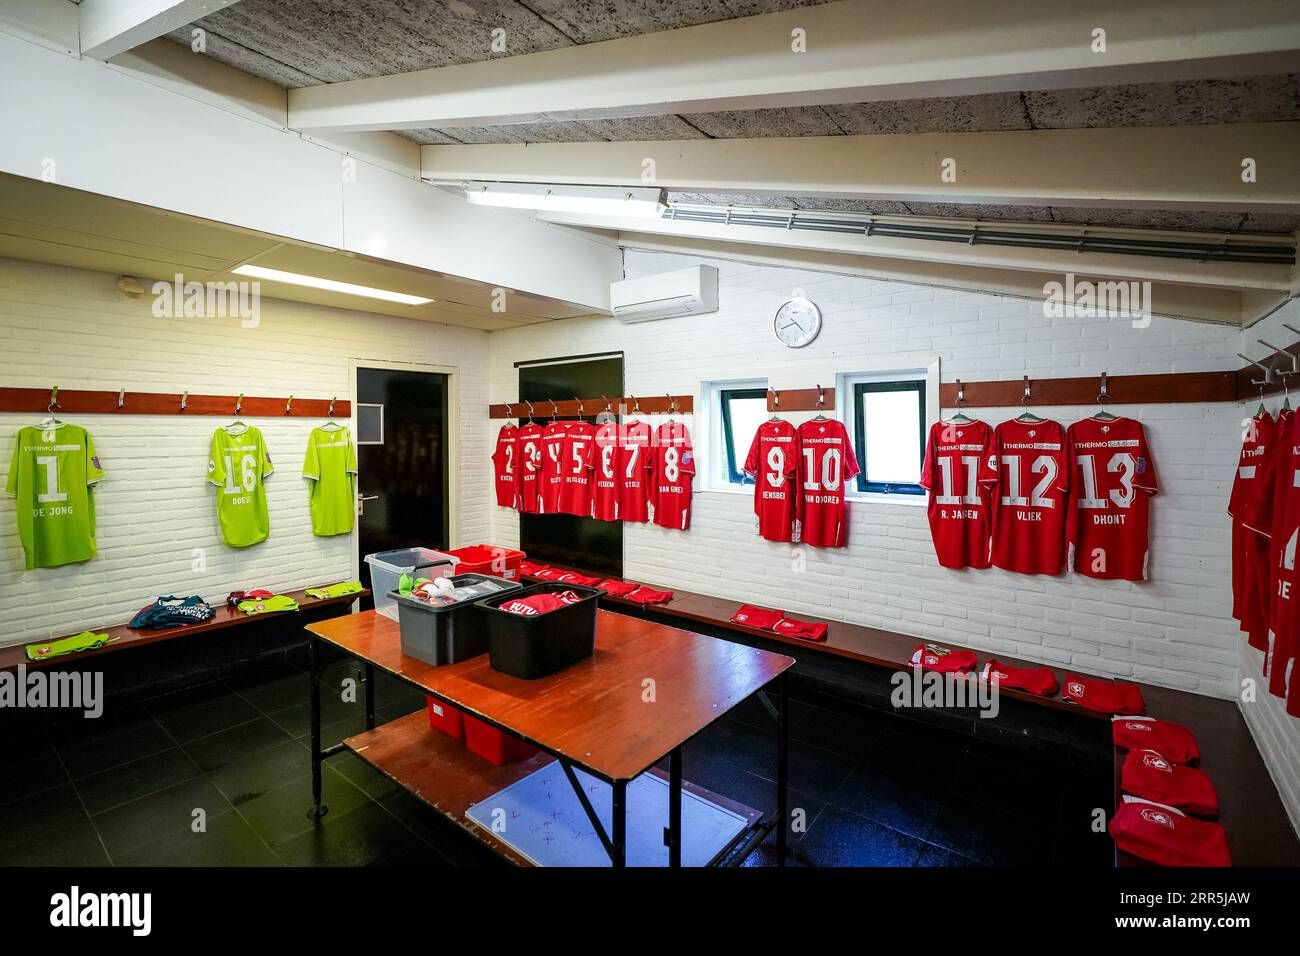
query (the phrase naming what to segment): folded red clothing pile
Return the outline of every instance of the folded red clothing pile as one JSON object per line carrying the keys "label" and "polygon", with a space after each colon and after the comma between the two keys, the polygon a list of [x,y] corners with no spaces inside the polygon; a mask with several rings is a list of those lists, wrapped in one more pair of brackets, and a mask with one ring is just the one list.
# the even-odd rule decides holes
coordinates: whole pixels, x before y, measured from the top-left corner
{"label": "folded red clothing pile", "polygon": [[822,641],[826,639],[829,630],[825,623],[809,622],[786,617],[783,610],[769,609],[746,604],[741,606],[730,618],[731,622],[740,624],[757,629],[770,631],[785,636],[811,641]]}
{"label": "folded red clothing pile", "polygon": [[1098,712],[1130,715],[1140,714],[1146,709],[1140,688],[1132,684],[1113,683],[1098,679],[1068,673],[1063,697],[1068,701]]}
{"label": "folded red clothing pile", "polygon": [[509,600],[497,606],[501,610],[523,616],[537,616],[549,613],[582,600],[580,596],[571,590],[558,593],[543,593]]}
{"label": "folded red clothing pile", "polygon": [[657,591],[642,585],[624,596],[628,600],[646,605],[668,603],[674,598],[674,591]]}
{"label": "folded red clothing pile", "polygon": [[977,663],[977,657],[974,652],[966,650],[956,650],[929,643],[918,645],[913,654],[910,663],[923,669],[946,673],[966,673],[972,671]]}
{"label": "folded red clothing pile", "polygon": [[773,628],[775,633],[790,637],[817,642],[824,641],[828,634],[828,627],[825,623],[817,622],[808,622],[790,618],[783,618],[777,622]]}
{"label": "folded red clothing pile", "polygon": [[1052,696],[1059,690],[1059,684],[1052,670],[1048,668],[1016,668],[993,659],[989,659],[981,672],[981,677],[991,683],[995,683],[1003,687],[1021,690],[1041,696]]}
{"label": "folded red clothing pile", "polygon": [[535,576],[541,571],[545,570],[550,566],[525,560],[520,563],[520,573],[524,576]]}
{"label": "folded red clothing pile", "polygon": [[763,630],[772,630],[784,617],[784,611],[764,608],[747,604],[743,604],[730,618],[731,622]]}
{"label": "folded red clothing pile", "polygon": [[1218,809],[1217,796],[1209,776],[1201,770],[1175,763],[1153,750],[1131,750],[1121,768],[1121,789],[1125,793],[1167,805],[1189,813],[1207,816],[1217,815]]}
{"label": "folded red clothing pile", "polygon": [[612,596],[623,597],[627,596],[641,586],[632,582],[626,582],[613,579],[608,579],[600,582],[596,586],[605,591]]}
{"label": "folded red clothing pile", "polygon": [[557,568],[545,567],[533,572],[532,576],[547,581],[558,581],[565,575],[570,573]]}
{"label": "folded red clothing pile", "polygon": [[1219,824],[1190,817],[1171,807],[1125,796],[1124,801],[1110,822],[1109,831],[1119,849],[1143,859],[1163,866],[1226,867],[1232,865],[1224,828]]}
{"label": "folded red clothing pile", "polygon": [[1116,746],[1126,750],[1153,750],[1172,762],[1182,764],[1195,764],[1199,762],[1200,756],[1197,742],[1189,729],[1180,724],[1143,716],[1118,716],[1112,718],[1113,741]]}

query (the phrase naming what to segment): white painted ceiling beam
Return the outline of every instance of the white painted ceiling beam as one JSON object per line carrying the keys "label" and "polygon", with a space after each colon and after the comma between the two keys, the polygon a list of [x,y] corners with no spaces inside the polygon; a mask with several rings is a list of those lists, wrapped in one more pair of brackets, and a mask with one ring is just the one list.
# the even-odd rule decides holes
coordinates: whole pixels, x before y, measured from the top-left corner
{"label": "white painted ceiling beam", "polygon": [[0,171],[333,249],[553,299],[589,311],[607,311],[610,282],[622,277],[621,254],[612,242],[573,229],[535,221],[501,210],[478,207],[420,180],[218,106],[94,60],[76,59],[0,32],[0,116],[5,117],[6,135],[0,138]]}
{"label": "white painted ceiling beam", "polygon": [[[1213,262],[1099,252],[1000,246],[890,237],[773,228],[749,225],[628,217],[612,217],[578,213],[540,212],[536,218],[549,222],[619,230],[621,234],[662,235],[736,244],[748,244],[871,256],[880,259],[896,259],[987,268],[1055,274],[1058,278],[1066,272],[1126,280],[1146,280],[1235,289],[1265,289],[1289,293],[1292,266],[1280,264]],[[990,229],[1006,230],[1007,223],[989,224]],[[919,221],[895,218],[891,221]],[[1095,235],[1103,230],[1088,230]]]}
{"label": "white painted ceiling beam", "polygon": [[[1192,126],[639,142],[423,146],[422,175],[433,182],[480,180],[559,184],[654,185],[673,190],[929,202],[1255,211],[1300,211],[1300,177],[1293,175],[1300,150],[1300,122]],[[1255,160],[1256,182],[1242,182],[1242,163],[1247,158]],[[954,181],[942,178],[947,159],[953,160]]]}
{"label": "white painted ceiling beam", "polygon": [[[1045,283],[1062,279],[1057,273],[878,257],[840,252],[775,247],[628,232],[619,241],[624,248],[641,249],[841,275],[852,275],[924,286],[980,292],[1042,301]],[[1274,310],[1288,299],[1287,294],[1264,290],[1243,290],[1153,282],[1150,299],[1154,314],[1195,321],[1238,326],[1257,319],[1261,313]],[[1105,280],[1080,268],[1075,271],[1076,279]]]}
{"label": "white painted ceiling beam", "polygon": [[78,11],[81,55],[104,61],[233,4],[236,0],[80,0]]}
{"label": "white painted ceiling beam", "polygon": [[[834,3],[524,55],[290,90],[290,126],[297,129],[363,130],[499,125],[551,120],[633,116],[876,101],[1281,72],[1292,70],[1300,47],[1300,20],[1294,0],[1095,0],[1003,0],[998,4],[951,0],[904,3],[893,0],[842,0]],[[1094,51],[1095,29],[1105,30],[1105,52]],[[795,52],[799,35],[806,38],[805,52]]]}

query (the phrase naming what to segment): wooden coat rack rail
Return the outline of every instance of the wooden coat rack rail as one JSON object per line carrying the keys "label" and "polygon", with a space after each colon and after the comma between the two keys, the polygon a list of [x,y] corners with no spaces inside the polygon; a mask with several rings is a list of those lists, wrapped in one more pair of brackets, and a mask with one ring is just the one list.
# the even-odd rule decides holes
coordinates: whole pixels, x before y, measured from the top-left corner
{"label": "wooden coat rack rail", "polygon": [[[1096,405],[1103,387],[1107,393],[1106,404],[1152,404],[1230,402],[1239,398],[1237,373],[1229,371],[1109,376],[1104,374],[1084,377],[1029,379],[1030,396],[1025,404],[1031,407],[1062,405]],[[940,405],[945,408],[1019,407],[1025,397],[1025,379],[1010,379],[999,381],[957,381],[940,384]],[[963,401],[958,401],[959,393],[963,393]]]}
{"label": "wooden coat rack rail", "polygon": [[799,411],[833,411],[835,407],[835,389],[818,386],[814,388],[781,390],[769,388],[767,392],[767,412],[772,413]]}
{"label": "wooden coat rack rail", "polygon": [[329,418],[331,407],[335,418],[351,417],[350,401],[333,399],[302,399],[291,396],[278,398],[237,395],[202,395],[186,393],[154,393],[128,390],[106,391],[2,387],[0,391],[0,412],[43,413],[51,411],[58,415],[85,414],[165,415],[271,417]]}
{"label": "wooden coat rack rail", "polygon": [[[645,414],[691,414],[693,410],[693,395],[665,396],[656,396],[601,397],[565,400],[544,400],[531,402],[533,419],[593,417],[606,410],[607,404],[615,414],[629,415],[638,412]],[[490,419],[527,419],[529,415],[529,402],[513,402],[508,404],[494,404],[489,406]]]}

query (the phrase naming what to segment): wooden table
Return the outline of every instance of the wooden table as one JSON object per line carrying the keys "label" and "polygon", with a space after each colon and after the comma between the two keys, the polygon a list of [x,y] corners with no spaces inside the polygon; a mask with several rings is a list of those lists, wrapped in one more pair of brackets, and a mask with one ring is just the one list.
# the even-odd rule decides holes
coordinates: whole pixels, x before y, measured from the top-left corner
{"label": "wooden table", "polygon": [[[669,758],[669,825],[665,832],[671,867],[681,864],[682,745],[751,695],[759,695],[774,715],[777,731],[777,808],[743,832],[741,858],[775,828],[779,862],[784,863],[787,828],[788,707],[783,675],[795,662],[788,656],[602,610],[598,612],[594,655],[553,675],[527,681],[492,670],[487,655],[439,667],[402,655],[398,624],[373,610],[309,625],[314,817],[328,812],[321,802],[321,761],[343,751],[354,752],[514,862],[525,862],[506,845],[465,818],[467,808],[537,769],[551,757],[558,760],[616,868],[626,864],[626,787],[631,780]],[[531,759],[494,768],[450,738],[430,729],[422,712],[375,728],[372,678],[375,667],[545,752]],[[364,663],[367,731],[325,751],[320,747],[319,645],[323,640]],[[612,833],[606,834],[572,770],[577,767],[612,785]],[[781,691],[774,704],[763,691],[775,682]],[[646,702],[647,678],[654,682],[654,702]]]}

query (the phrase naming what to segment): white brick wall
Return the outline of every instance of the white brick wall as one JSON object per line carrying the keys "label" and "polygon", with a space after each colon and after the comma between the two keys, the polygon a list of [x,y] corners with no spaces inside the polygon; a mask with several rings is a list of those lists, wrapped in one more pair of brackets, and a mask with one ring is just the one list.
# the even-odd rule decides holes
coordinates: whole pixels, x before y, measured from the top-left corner
{"label": "white brick wall", "polygon": [[[1229,405],[1153,405],[1118,409],[1145,422],[1163,490],[1153,505],[1151,582],[1139,585],[1066,575],[1053,579],[991,571],[952,571],[938,567],[923,508],[911,504],[851,502],[850,546],[844,550],[806,549],[807,572],[791,573],[792,548],[763,541],[755,535],[749,496],[697,489],[693,528],[684,534],[643,525],[625,528],[625,566],[628,577],[960,643],[966,646],[1222,696],[1232,695],[1237,671],[1236,628],[1229,618],[1228,522],[1224,512],[1239,441],[1240,408]],[[514,400],[518,392],[514,361],[619,349],[625,351],[627,389],[632,394],[699,393],[702,382],[767,375],[775,388],[835,384],[835,374],[879,367],[920,368],[940,357],[943,380],[1183,371],[1233,367],[1237,335],[1223,328],[1157,319],[1145,330],[1124,321],[1047,319],[1036,302],[824,274],[719,261],[722,310],[717,314],[627,326],[610,319],[580,319],[492,334],[492,401]],[[823,307],[825,328],[814,344],[797,351],[779,345],[770,331],[773,310],[798,287]],[[630,277],[682,267],[691,259],[630,250],[625,267]],[[517,542],[517,519],[509,510],[492,508],[493,538],[505,544]],[[1052,408],[1049,413],[1067,424],[1092,412],[1092,408]],[[990,424],[1012,417],[1019,409],[983,410]],[[692,429],[698,444],[705,426],[700,419]]]}
{"label": "white brick wall", "polygon": [[[148,299],[131,303],[118,294],[114,275],[0,259],[0,380],[5,386],[79,389],[129,390],[322,398],[350,396],[350,360],[355,358],[453,366],[460,373],[459,487],[489,487],[486,405],[487,333],[377,315],[262,299],[260,326],[242,330],[236,320],[165,320],[152,317]],[[319,538],[312,535],[301,467],[308,433],[320,419],[247,418],[263,431],[277,471],[266,481],[272,536],[263,543],[237,552],[221,544],[205,462],[212,431],[228,420],[219,417],[62,415],[90,430],[108,477],[96,491],[99,557],[87,564],[24,571],[12,499],[0,507],[0,644],[18,643],[124,621],[159,594],[198,594],[221,601],[229,590],[261,585],[284,589],[350,578],[354,536]],[[489,501],[481,495],[459,493],[458,543],[476,543],[487,538]],[[0,413],[0,471],[7,475],[16,429],[43,416]],[[205,550],[208,565],[202,574],[191,570],[191,550]]]}

